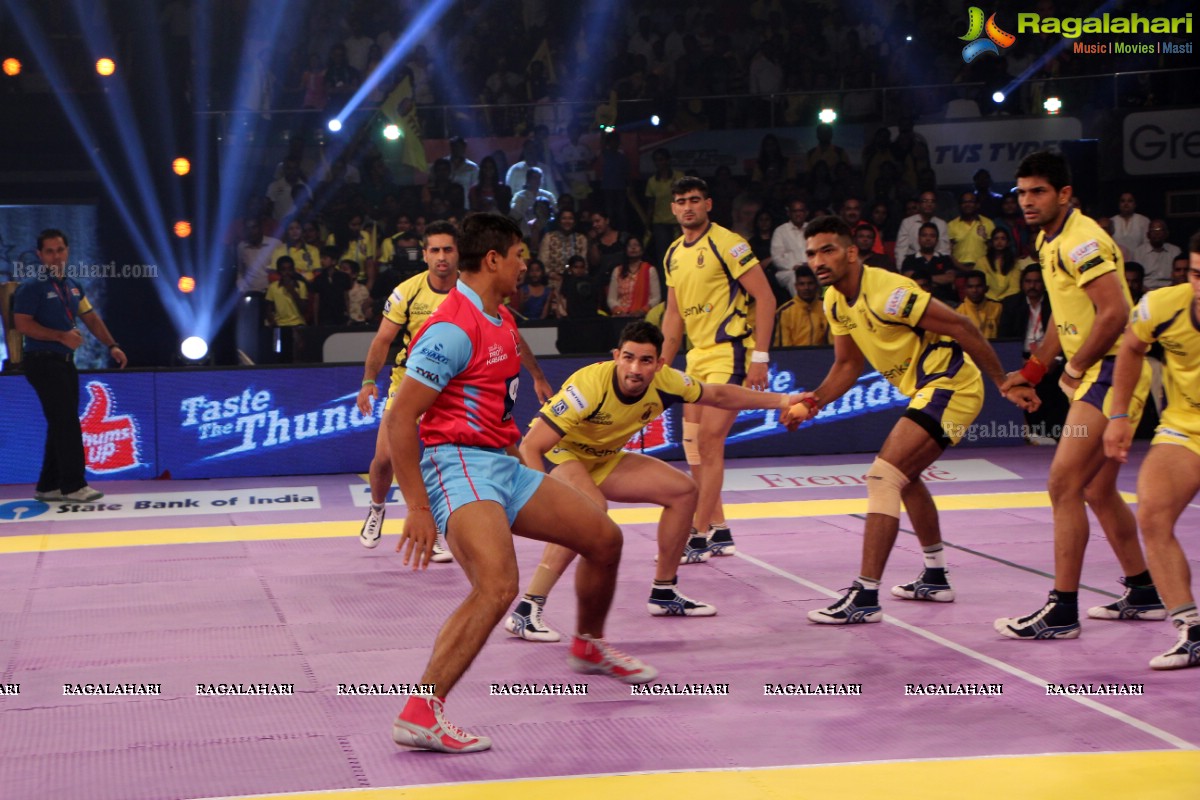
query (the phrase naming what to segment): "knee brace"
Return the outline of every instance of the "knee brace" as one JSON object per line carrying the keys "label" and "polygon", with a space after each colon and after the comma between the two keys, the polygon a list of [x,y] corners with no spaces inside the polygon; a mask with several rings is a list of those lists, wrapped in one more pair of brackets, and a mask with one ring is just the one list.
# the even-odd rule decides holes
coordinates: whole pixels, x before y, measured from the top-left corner
{"label": "knee brace", "polygon": [[682,424],[682,444],[687,464],[694,466],[701,464],[700,449],[698,439],[699,435],[700,423],[684,421]]}
{"label": "knee brace", "polygon": [[877,457],[866,475],[868,495],[867,512],[880,514],[899,519],[901,508],[901,492],[904,486],[909,483],[908,477],[890,463]]}

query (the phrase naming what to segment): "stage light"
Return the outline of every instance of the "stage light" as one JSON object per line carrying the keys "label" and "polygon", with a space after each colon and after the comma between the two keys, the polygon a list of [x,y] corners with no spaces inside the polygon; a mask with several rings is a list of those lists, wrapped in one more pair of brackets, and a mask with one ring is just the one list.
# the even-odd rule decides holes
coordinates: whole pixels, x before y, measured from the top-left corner
{"label": "stage light", "polygon": [[105,77],[111,76],[115,71],[115,62],[109,58],[100,58],[96,63],[95,67],[98,74]]}
{"label": "stage light", "polygon": [[190,162],[187,158],[179,157],[172,162],[172,168],[175,173],[180,176],[185,176],[190,172],[191,168]]}
{"label": "stage light", "polygon": [[1002,91],[998,90],[992,94],[992,99],[995,103],[1000,104],[1004,102],[1006,98],[1006,94]]}
{"label": "stage light", "polygon": [[173,230],[176,236],[180,238],[186,238],[192,234],[192,227],[190,222],[186,220],[180,220],[175,223]]}
{"label": "stage light", "polygon": [[383,136],[390,141],[394,141],[400,139],[401,133],[399,126],[395,124],[387,124],[383,130]]}
{"label": "stage light", "polygon": [[339,132],[342,128],[342,122],[335,118],[328,121],[328,128],[331,132],[335,133]]}
{"label": "stage light", "polygon": [[1057,115],[1061,110],[1063,105],[1060,98],[1053,96],[1048,98],[1044,101],[1043,106],[1046,112],[1051,115]]}
{"label": "stage light", "polygon": [[17,58],[8,58],[3,61],[3,71],[5,75],[12,77],[19,75],[22,69],[22,63]]}
{"label": "stage light", "polygon": [[202,338],[198,336],[190,336],[183,340],[180,346],[180,352],[184,359],[193,362],[198,362],[203,360],[207,356],[209,348],[207,342]]}
{"label": "stage light", "polygon": [[831,124],[837,120],[837,114],[832,108],[824,108],[819,112],[818,117],[819,121],[826,124]]}
{"label": "stage light", "polygon": [[661,119],[657,114],[651,116],[650,121],[651,125],[656,127],[660,125]]}
{"label": "stage light", "polygon": [[905,39],[907,43],[908,42],[912,42],[914,38],[910,35],[906,35]]}
{"label": "stage light", "polygon": [[196,286],[196,283],[194,278],[190,276],[181,276],[178,281],[177,285],[179,290],[185,294],[193,292]]}

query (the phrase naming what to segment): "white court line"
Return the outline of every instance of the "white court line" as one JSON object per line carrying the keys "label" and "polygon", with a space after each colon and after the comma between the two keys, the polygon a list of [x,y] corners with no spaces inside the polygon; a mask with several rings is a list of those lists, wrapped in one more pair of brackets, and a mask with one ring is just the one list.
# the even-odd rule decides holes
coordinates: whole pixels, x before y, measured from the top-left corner
{"label": "white court line", "polygon": [[[1043,689],[1052,682],[1041,678],[1026,671],[886,614],[882,617],[884,621],[1014,676]],[[1124,723],[1180,749],[1187,750],[1200,749],[1196,745],[1135,717],[1095,701],[1088,697],[1075,695],[1061,695],[1065,698]],[[735,555],[772,573],[832,598],[843,596],[830,589],[800,577],[743,552],[739,549]]]}

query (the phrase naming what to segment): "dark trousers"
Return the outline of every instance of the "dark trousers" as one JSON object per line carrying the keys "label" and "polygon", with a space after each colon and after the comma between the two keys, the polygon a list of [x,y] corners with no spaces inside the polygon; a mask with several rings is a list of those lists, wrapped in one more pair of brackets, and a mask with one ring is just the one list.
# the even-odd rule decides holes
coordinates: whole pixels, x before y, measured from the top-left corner
{"label": "dark trousers", "polygon": [[39,397],[47,425],[47,431],[42,467],[36,488],[40,493],[60,489],[64,494],[76,491],[86,485],[84,451],[79,413],[80,398],[78,373],[73,362],[56,358],[32,356],[26,353],[24,370],[27,379]]}

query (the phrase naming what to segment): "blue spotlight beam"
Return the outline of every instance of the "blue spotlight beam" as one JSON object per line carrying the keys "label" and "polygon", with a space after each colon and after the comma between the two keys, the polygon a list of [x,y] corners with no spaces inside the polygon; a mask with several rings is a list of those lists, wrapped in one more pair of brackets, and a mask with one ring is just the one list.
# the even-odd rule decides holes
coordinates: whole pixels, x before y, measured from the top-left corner
{"label": "blue spotlight beam", "polygon": [[364,82],[334,118],[343,123],[365,100],[368,95],[395,69],[401,65],[403,59],[438,22],[454,3],[454,0],[435,0],[420,11],[385,55],[380,64]]}
{"label": "blue spotlight beam", "polygon": [[[1053,46],[1044,54],[1035,60],[1019,75],[1010,82],[1001,90],[1007,98],[1012,96],[1018,87],[1027,81],[1032,76],[1042,69],[1045,64],[1057,57],[1059,53],[1071,45],[1071,39],[1061,38],[1058,43]],[[1118,5],[1120,0],[1108,0],[1087,16],[1100,16]]]}

